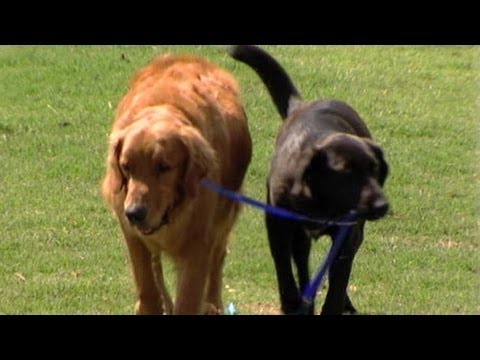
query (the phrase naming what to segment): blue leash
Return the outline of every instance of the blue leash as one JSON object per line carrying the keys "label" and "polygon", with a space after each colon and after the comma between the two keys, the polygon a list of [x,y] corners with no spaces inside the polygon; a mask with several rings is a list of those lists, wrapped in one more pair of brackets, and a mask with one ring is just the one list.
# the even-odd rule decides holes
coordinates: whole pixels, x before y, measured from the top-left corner
{"label": "blue leash", "polygon": [[273,215],[286,219],[300,221],[314,223],[326,226],[331,226],[335,225],[342,226],[354,225],[357,221],[331,221],[314,219],[280,208],[269,205],[239,193],[227,189],[206,179],[201,180],[201,184],[211,190],[232,200],[244,203],[263,210],[264,211]]}
{"label": "blue leash", "polygon": [[266,212],[276,216],[291,220],[307,222],[319,224],[325,226],[339,226],[338,230],[334,237],[333,242],[328,254],[314,278],[308,286],[304,289],[302,299],[302,306],[300,310],[300,314],[307,314],[308,308],[313,302],[319,287],[323,284],[325,275],[333,262],[337,257],[343,243],[349,233],[350,227],[357,223],[357,215],[354,210],[339,219],[339,221],[330,221],[314,219],[280,208],[269,205],[241,194],[227,189],[204,178],[200,183],[205,187],[226,197],[232,200],[244,203],[261,209]]}
{"label": "blue leash", "polygon": [[[311,282],[305,289],[303,293],[301,312],[303,314],[307,314],[308,308],[313,302],[318,290],[324,282],[325,275],[333,262],[336,259],[344,241],[348,235],[351,225],[341,225],[335,235],[335,236],[328,254],[314,278]],[[353,211],[342,218],[345,223],[355,223],[358,215]]]}

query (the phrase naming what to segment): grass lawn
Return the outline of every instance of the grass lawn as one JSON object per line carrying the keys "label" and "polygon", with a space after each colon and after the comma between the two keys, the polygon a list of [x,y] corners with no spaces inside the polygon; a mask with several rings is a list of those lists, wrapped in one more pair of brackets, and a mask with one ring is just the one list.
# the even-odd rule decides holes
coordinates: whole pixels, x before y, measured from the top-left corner
{"label": "grass lawn", "polygon": [[[104,170],[108,136],[116,105],[125,92],[131,75],[156,55],[164,52],[191,53],[204,56],[232,71],[240,83],[254,143],[254,154],[245,185],[245,193],[264,200],[265,180],[280,120],[262,83],[251,69],[229,58],[221,47],[209,46],[0,46],[0,314],[133,314],[134,290],[120,229],[102,201],[99,186]],[[480,314],[479,191],[479,66],[480,52],[478,47],[396,46],[265,46],[285,66],[306,99],[335,98],[349,102],[366,121],[375,138],[385,150],[391,169],[386,188],[394,213],[384,220],[367,225],[366,239],[356,258],[350,284],[351,299],[361,312],[369,314]],[[269,253],[262,215],[257,209],[245,208],[235,228],[225,269],[224,303],[234,301],[240,314],[276,314],[279,306],[273,263]],[[324,238],[313,247],[312,271],[320,264],[329,243]],[[324,291],[318,297],[319,304],[323,299]]]}

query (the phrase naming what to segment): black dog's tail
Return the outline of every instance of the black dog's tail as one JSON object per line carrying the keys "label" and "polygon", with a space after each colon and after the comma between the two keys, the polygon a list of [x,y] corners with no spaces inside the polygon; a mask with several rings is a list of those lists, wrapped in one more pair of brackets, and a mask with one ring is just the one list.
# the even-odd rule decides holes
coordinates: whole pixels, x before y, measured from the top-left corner
{"label": "black dog's tail", "polygon": [[266,86],[275,105],[282,118],[285,119],[289,114],[293,106],[301,100],[301,96],[287,73],[283,68],[273,57],[263,50],[258,47],[249,45],[237,45],[229,48],[229,53],[233,58],[250,66],[260,77]]}

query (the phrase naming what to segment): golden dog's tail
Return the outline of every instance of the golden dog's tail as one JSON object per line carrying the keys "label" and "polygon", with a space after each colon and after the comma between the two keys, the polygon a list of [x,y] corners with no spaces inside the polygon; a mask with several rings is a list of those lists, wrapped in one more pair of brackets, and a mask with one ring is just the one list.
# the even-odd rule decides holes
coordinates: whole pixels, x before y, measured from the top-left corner
{"label": "golden dog's tail", "polygon": [[250,45],[236,45],[229,48],[229,53],[233,58],[250,66],[259,76],[265,84],[278,111],[283,119],[287,118],[291,112],[301,100],[301,96],[287,73],[281,65],[270,55],[259,47]]}

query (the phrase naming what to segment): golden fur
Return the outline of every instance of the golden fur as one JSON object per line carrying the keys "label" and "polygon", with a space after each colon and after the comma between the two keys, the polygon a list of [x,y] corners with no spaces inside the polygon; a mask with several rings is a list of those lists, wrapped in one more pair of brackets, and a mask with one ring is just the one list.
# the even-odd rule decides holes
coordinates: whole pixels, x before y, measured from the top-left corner
{"label": "golden fur", "polygon": [[[251,156],[251,142],[246,116],[241,103],[237,84],[228,72],[205,60],[196,57],[164,55],[156,59],[135,76],[128,92],[119,104],[111,135],[106,174],[101,187],[104,197],[117,216],[128,248],[137,292],[136,314],[198,314],[222,311],[222,275],[227,239],[239,212],[239,205],[220,196],[200,185],[199,181],[205,177],[232,190],[240,190]],[[174,262],[176,273],[176,295],[174,305],[164,284],[161,255],[167,254]],[[126,214],[141,207],[146,211],[141,221],[133,221]]]}

